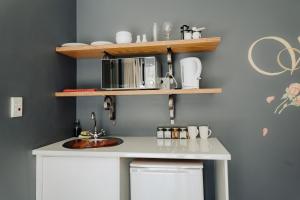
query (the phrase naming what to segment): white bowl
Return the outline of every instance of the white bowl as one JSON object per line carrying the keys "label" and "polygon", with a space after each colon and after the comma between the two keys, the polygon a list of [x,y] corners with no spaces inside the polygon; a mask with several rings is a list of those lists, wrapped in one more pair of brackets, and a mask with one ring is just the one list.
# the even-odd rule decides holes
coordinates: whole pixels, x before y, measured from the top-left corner
{"label": "white bowl", "polygon": [[81,43],[65,43],[60,46],[65,47],[69,47],[82,46],[86,46],[89,44]]}
{"label": "white bowl", "polygon": [[132,41],[132,34],[130,32],[126,31],[120,31],[116,33],[116,43],[120,44],[125,43],[131,43]]}

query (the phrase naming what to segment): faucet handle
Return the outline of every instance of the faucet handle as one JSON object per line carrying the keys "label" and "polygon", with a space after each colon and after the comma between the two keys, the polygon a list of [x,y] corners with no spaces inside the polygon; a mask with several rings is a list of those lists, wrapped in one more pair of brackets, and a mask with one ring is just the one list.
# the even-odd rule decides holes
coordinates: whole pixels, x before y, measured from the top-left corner
{"label": "faucet handle", "polygon": [[98,137],[98,133],[93,130],[90,130],[88,131],[90,136],[94,139],[97,139]]}
{"label": "faucet handle", "polygon": [[106,135],[106,131],[103,129],[101,129],[99,133],[100,136],[105,136]]}
{"label": "faucet handle", "polygon": [[99,131],[96,132],[92,130],[89,131],[90,136],[91,136],[95,139],[97,139],[98,138],[106,135],[106,131],[103,129],[102,129],[98,132]]}

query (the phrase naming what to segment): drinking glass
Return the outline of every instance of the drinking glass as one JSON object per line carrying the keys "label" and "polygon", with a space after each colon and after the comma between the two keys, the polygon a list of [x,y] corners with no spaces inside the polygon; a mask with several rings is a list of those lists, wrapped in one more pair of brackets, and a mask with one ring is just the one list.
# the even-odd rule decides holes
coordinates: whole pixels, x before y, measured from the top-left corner
{"label": "drinking glass", "polygon": [[170,40],[170,36],[173,26],[171,22],[164,22],[162,26],[162,30],[165,36],[166,40]]}

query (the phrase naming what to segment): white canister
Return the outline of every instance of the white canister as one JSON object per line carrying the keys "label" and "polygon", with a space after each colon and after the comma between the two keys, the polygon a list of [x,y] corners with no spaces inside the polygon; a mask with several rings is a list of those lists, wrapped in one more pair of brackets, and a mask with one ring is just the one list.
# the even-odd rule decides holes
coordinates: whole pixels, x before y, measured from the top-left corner
{"label": "white canister", "polygon": [[200,31],[197,31],[193,32],[192,38],[195,39],[200,39],[201,37],[201,32]]}
{"label": "white canister", "polygon": [[184,40],[188,40],[192,39],[192,31],[185,31],[184,34]]}

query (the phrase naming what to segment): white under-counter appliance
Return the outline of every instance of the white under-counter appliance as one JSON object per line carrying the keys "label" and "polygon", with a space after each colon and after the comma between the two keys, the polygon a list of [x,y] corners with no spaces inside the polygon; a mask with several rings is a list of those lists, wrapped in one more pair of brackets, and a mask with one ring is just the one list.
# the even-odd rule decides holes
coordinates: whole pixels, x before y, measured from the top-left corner
{"label": "white under-counter appliance", "polygon": [[204,200],[203,183],[203,164],[201,161],[179,160],[181,161],[176,160],[146,159],[142,159],[131,162],[130,167],[130,176],[131,196],[131,200]]}

